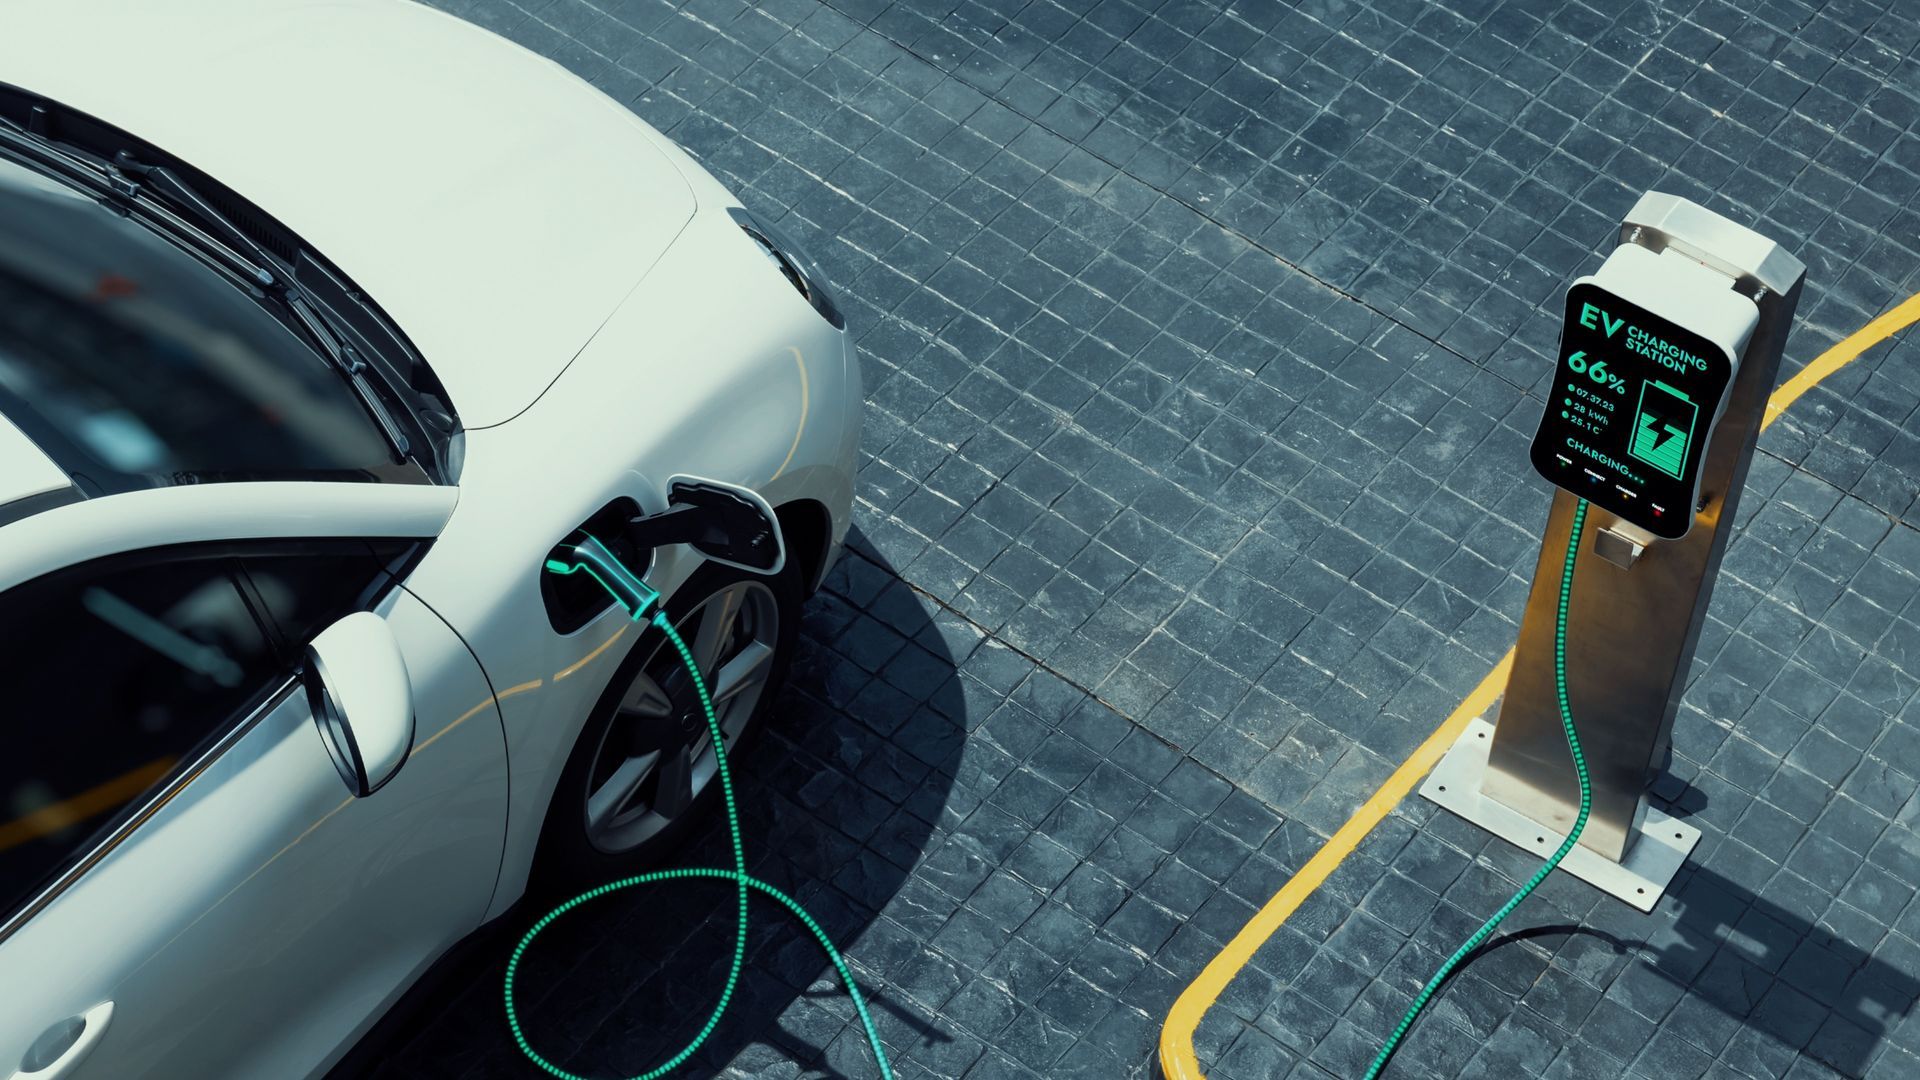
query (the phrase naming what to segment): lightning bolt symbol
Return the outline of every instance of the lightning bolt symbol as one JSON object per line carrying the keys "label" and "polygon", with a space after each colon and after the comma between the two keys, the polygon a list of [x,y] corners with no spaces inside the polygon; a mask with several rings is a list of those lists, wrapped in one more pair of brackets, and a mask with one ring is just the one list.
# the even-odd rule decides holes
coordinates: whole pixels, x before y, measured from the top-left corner
{"label": "lightning bolt symbol", "polygon": [[1667,441],[1671,439],[1675,433],[1672,428],[1661,425],[1656,432],[1656,438],[1649,448],[1649,452],[1656,450]]}

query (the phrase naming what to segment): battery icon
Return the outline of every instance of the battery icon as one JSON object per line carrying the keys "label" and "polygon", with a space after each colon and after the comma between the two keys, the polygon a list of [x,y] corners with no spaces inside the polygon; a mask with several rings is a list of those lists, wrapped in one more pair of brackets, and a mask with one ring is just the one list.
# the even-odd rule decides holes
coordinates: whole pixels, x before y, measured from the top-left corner
{"label": "battery icon", "polygon": [[1697,407],[1685,393],[1657,380],[1648,380],[1642,384],[1640,400],[1636,414],[1630,454],[1675,478],[1682,478],[1697,418]]}

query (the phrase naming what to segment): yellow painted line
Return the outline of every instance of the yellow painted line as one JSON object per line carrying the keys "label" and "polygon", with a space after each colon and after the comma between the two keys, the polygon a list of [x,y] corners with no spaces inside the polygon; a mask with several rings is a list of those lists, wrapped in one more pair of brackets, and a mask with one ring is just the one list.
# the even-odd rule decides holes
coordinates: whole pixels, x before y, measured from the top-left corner
{"label": "yellow painted line", "polygon": [[1436,731],[1431,734],[1293,877],[1288,880],[1178,997],[1164,1024],[1160,1050],[1162,1070],[1167,1080],[1203,1080],[1191,1040],[1203,1015],[1252,956],[1422,778],[1436,764],[1468,724],[1485,711],[1504,689],[1513,659],[1511,649]]}
{"label": "yellow painted line", "polygon": [[109,780],[74,797],[43,807],[15,820],[0,825],[0,852],[51,834],[104,812],[121,806],[149,787],[172,769],[178,758],[169,756],[161,758]]}
{"label": "yellow painted line", "polygon": [[[1511,648],[1436,731],[1414,751],[1388,779],[1280,889],[1182,992],[1164,1021],[1159,1050],[1161,1071],[1166,1080],[1204,1080],[1193,1045],[1193,1035],[1204,1015],[1247,962],[1358,845],[1427,774],[1473,718],[1483,713],[1504,690],[1515,655]],[[1916,294],[1826,351],[1770,395],[1761,424],[1762,431],[1799,397],[1874,345],[1920,319],[1920,294]]]}
{"label": "yellow painted line", "polygon": [[1854,359],[1867,349],[1920,319],[1920,294],[1916,294],[1894,308],[1874,319],[1863,328],[1829,349],[1784,383],[1770,396],[1762,422],[1763,428],[1814,386]]}

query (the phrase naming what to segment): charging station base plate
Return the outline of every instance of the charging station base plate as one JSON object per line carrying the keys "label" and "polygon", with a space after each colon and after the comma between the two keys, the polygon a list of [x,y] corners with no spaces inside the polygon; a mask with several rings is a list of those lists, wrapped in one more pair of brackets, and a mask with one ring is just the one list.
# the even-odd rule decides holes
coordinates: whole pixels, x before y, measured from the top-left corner
{"label": "charging station base plate", "polygon": [[[1494,725],[1484,717],[1473,720],[1420,786],[1421,796],[1498,837],[1544,859],[1557,849],[1566,834],[1549,830],[1516,810],[1481,794],[1481,782],[1486,772]],[[1625,861],[1618,863],[1578,844],[1561,863],[1559,868],[1646,913],[1652,910],[1699,839],[1700,830],[1648,805]]]}

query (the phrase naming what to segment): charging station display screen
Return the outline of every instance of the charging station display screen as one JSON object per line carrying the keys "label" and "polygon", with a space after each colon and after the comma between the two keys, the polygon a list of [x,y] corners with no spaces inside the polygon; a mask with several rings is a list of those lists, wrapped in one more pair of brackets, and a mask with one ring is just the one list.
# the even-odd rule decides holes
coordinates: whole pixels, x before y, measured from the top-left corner
{"label": "charging station display screen", "polygon": [[1723,349],[1702,336],[1586,281],[1570,288],[1557,370],[1549,400],[1531,447],[1532,464],[1548,481],[1663,538],[1679,539],[1691,528],[1698,491],[1698,479],[1710,430],[1731,381],[1734,364]]}

